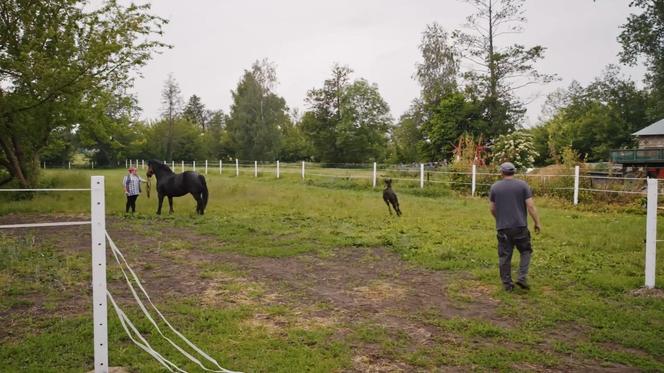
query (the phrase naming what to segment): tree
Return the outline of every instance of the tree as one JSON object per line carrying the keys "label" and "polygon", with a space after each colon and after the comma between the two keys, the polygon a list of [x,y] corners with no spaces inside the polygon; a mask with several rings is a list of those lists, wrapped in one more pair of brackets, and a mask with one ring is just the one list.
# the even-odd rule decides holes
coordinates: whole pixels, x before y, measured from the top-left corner
{"label": "tree", "polygon": [[491,137],[506,133],[518,127],[525,112],[524,104],[516,95],[516,91],[532,84],[549,82],[554,79],[555,75],[541,74],[534,68],[533,64],[544,57],[545,48],[539,45],[529,48],[516,44],[500,47],[497,40],[504,35],[522,32],[525,21],[523,6],[526,0],[463,0],[475,7],[476,12],[466,18],[471,32],[455,31],[453,37],[463,48],[462,57],[475,66],[464,74],[469,85],[482,100],[485,110],[485,119],[489,125],[487,135]]}
{"label": "tree", "polygon": [[456,92],[458,88],[457,81],[459,73],[459,60],[458,51],[453,48],[449,43],[448,33],[437,22],[426,26],[419,47],[423,61],[417,64],[415,76],[421,87],[421,99],[425,106],[431,105],[436,106],[445,96]]}
{"label": "tree", "polygon": [[136,135],[132,123],[136,120],[135,115],[139,111],[135,97],[108,93],[99,95],[94,100],[94,109],[85,115],[76,133],[77,142],[80,147],[87,150],[95,164],[103,166],[116,165],[128,156],[127,147]]}
{"label": "tree", "polygon": [[650,103],[649,116],[650,121],[660,120],[664,115],[664,0],[632,0],[628,6],[639,9],[639,14],[631,14],[624,25],[618,39],[622,46],[622,50],[620,54],[621,61],[630,65],[635,65],[640,57],[645,57],[648,68],[648,73],[645,80],[652,91],[653,95]]}
{"label": "tree", "polygon": [[570,148],[586,161],[602,161],[608,158],[609,150],[635,146],[635,142],[632,133],[647,125],[648,93],[637,88],[634,82],[622,75],[616,66],[608,66],[602,74],[585,88],[574,81],[566,91],[554,92],[555,99],[549,100],[557,103],[551,106],[551,118],[543,126],[545,130],[536,130],[537,148],[544,149],[542,142],[546,131],[546,146],[548,150],[549,160],[557,163],[562,161],[563,149]]}
{"label": "tree", "polygon": [[170,73],[162,90],[162,117],[167,121],[168,127],[168,131],[165,133],[166,139],[165,159],[169,161],[173,159],[175,130],[174,129],[176,120],[181,113],[181,109],[183,101],[181,96],[181,92],[178,84]]}
{"label": "tree", "polygon": [[537,155],[533,142],[532,136],[524,131],[514,131],[500,136],[496,139],[492,149],[493,160],[494,164],[500,164],[504,162],[512,162],[517,169],[525,169],[533,166],[535,158]]}
{"label": "tree", "polygon": [[228,120],[226,124],[227,137],[225,145],[232,150],[235,157],[253,160],[271,160],[276,158],[279,152],[281,141],[280,127],[289,121],[288,110],[285,100],[272,92],[272,88],[276,83],[276,77],[273,66],[266,60],[254,62],[250,71],[246,70],[235,91],[232,92],[233,102]]}
{"label": "tree", "polygon": [[112,92],[121,92],[132,84],[134,71],[145,64],[154,52],[166,45],[154,38],[160,35],[165,20],[149,14],[149,5],[120,6],[116,1],[109,1],[95,10],[87,10],[85,0],[26,1],[6,0],[0,3],[0,104],[0,166],[8,171],[10,177],[0,180],[0,184],[15,178],[21,187],[30,187],[36,182],[39,151],[47,144],[54,129],[71,128],[82,121],[93,109],[104,110],[93,105],[95,97]]}
{"label": "tree", "polygon": [[189,99],[182,113],[184,117],[193,123],[197,124],[201,129],[204,133],[207,129],[207,125],[212,113],[207,110],[201,100],[197,95],[192,95]]}
{"label": "tree", "polygon": [[350,84],[350,75],[353,71],[347,66],[335,65],[332,70],[332,77],[324,81],[323,88],[309,90],[307,101],[310,110],[305,113],[302,119],[302,128],[313,145],[315,158],[324,162],[355,162],[385,159],[387,143],[387,134],[392,122],[389,112],[389,107],[382,98],[375,84],[369,84],[365,79],[359,79]]}
{"label": "tree", "polygon": [[424,143],[424,136],[420,128],[419,123],[421,123],[421,105],[416,101],[406,113],[402,115],[392,133],[392,144],[394,149],[393,162],[408,163],[419,162],[425,159],[421,152],[421,148]]}

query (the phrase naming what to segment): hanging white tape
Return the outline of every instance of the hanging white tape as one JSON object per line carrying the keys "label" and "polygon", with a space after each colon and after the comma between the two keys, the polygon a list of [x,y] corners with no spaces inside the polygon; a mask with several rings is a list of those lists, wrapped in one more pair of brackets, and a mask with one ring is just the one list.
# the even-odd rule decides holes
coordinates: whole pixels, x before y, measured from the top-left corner
{"label": "hanging white tape", "polygon": [[[131,291],[139,306],[149,320],[157,330],[161,336],[165,339],[174,347],[189,359],[197,364],[206,371],[222,373],[240,373],[234,371],[228,370],[220,366],[218,362],[203,351],[189,340],[172,326],[154,304],[143,287],[138,277],[128,263],[107,232],[106,235],[115,258],[118,263],[129,286]],[[206,367],[196,358],[184,350],[169,338],[165,336],[147,310],[134,288],[120,261],[120,258],[130,272],[134,280],[149,303],[165,324],[188,345],[206,359],[218,367],[220,370],[213,370]]]}

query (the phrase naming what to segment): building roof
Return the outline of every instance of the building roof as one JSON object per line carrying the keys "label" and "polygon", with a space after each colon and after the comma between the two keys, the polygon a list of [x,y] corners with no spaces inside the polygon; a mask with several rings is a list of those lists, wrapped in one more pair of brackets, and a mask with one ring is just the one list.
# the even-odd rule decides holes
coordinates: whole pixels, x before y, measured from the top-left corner
{"label": "building roof", "polygon": [[639,136],[660,135],[664,135],[664,119],[662,119],[658,121],[634,133],[632,135]]}

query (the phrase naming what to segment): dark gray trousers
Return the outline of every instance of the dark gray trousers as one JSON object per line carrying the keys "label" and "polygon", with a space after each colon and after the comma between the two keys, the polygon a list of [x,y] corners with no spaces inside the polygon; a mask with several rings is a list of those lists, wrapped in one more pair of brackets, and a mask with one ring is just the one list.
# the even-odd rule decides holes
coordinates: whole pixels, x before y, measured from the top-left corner
{"label": "dark gray trousers", "polygon": [[520,254],[520,259],[518,281],[522,282],[526,282],[532,252],[530,232],[526,227],[512,228],[497,230],[499,264],[499,268],[501,280],[504,286],[512,286],[511,267],[511,261],[514,247],[516,246]]}

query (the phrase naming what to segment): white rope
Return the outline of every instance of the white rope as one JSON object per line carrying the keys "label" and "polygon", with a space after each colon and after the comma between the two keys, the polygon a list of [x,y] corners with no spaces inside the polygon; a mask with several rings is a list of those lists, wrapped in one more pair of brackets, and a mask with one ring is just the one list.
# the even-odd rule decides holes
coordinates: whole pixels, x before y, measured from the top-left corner
{"label": "white rope", "polygon": [[600,192],[614,193],[625,194],[640,194],[645,196],[646,192],[638,192],[628,191],[612,190],[604,189],[606,190],[599,189],[583,188],[579,188],[580,191]]}
{"label": "white rope", "polygon": [[10,225],[0,225],[0,229],[7,228],[5,229],[14,228],[21,228],[40,227],[63,226],[83,225],[87,225],[91,224],[91,221],[73,221],[71,222],[64,222],[42,223],[16,224]]}
{"label": "white rope", "polygon": [[74,191],[88,191],[92,190],[89,188],[67,189],[45,189],[41,188],[43,189],[0,189],[0,192],[55,192]]}
{"label": "white rope", "polygon": [[[121,310],[108,290],[107,291],[107,296],[111,302],[114,308],[122,326],[129,337],[135,344],[152,356],[167,369],[171,372],[174,372],[173,368],[180,372],[186,372],[178,367],[173,363],[166,359],[154,349],[151,346],[134,325],[125,313]],[[135,339],[131,331],[143,342],[141,343]]]}
{"label": "white rope", "polygon": [[[149,320],[157,330],[162,337],[185,356],[197,364],[206,371],[224,373],[238,373],[221,367],[217,361],[211,357],[190,341],[183,335],[173,327],[158,309],[151,300],[148,294],[142,285],[138,277],[129,265],[124,256],[115,244],[107,231],[106,236],[108,240],[115,258],[118,263],[129,286],[131,291],[139,306]],[[221,370],[211,370],[206,367],[196,358],[184,350],[169,338],[165,336],[157,324],[151,316],[140,299],[120,262],[119,257],[131,274],[134,280],[152,307],[166,325],[187,344],[202,356],[217,366]]]}

